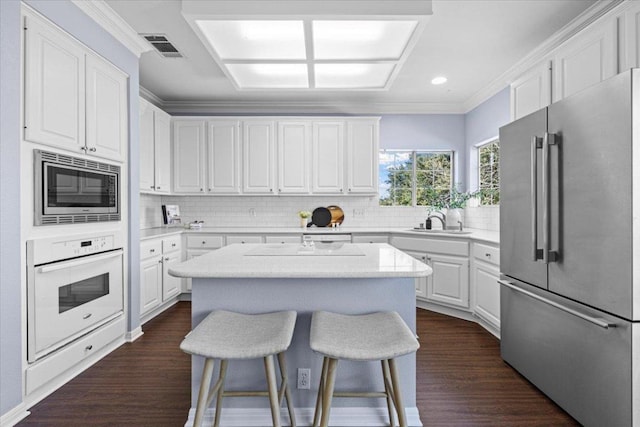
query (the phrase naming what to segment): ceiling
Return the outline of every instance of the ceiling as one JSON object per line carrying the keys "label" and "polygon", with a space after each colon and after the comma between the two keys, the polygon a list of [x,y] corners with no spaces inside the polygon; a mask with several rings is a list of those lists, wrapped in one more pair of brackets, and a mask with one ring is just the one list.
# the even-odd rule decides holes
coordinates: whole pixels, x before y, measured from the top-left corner
{"label": "ceiling", "polygon": [[[184,58],[165,58],[155,51],[144,52],[140,60],[140,85],[155,96],[157,102],[179,109],[183,106],[235,113],[256,111],[319,112],[407,112],[463,112],[471,99],[502,76],[509,69],[547,39],[595,3],[595,0],[432,0],[433,12],[414,48],[387,91],[238,90],[221,69],[182,15],[180,0],[106,0],[107,4],[138,33],[163,33],[179,49]],[[448,77],[447,83],[435,87],[430,81],[439,74]]]}

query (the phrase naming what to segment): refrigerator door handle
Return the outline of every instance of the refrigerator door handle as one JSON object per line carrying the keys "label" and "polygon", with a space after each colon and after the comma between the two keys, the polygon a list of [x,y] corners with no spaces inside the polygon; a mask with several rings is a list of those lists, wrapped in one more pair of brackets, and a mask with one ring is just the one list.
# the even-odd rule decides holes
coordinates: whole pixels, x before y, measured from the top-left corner
{"label": "refrigerator door handle", "polygon": [[543,164],[542,165],[542,184],[543,214],[543,236],[542,259],[545,264],[557,261],[557,252],[550,250],[551,216],[551,198],[550,183],[551,179],[550,174],[550,145],[556,145],[556,135],[545,132],[542,145]]}
{"label": "refrigerator door handle", "polygon": [[607,329],[616,327],[616,324],[609,322],[605,319],[591,316],[580,312],[569,307],[567,307],[554,301],[548,299],[529,291],[519,287],[505,280],[498,280],[498,283],[518,292],[528,296],[570,314],[589,322],[602,328]]}
{"label": "refrigerator door handle", "polygon": [[536,136],[531,136],[531,190],[530,188],[531,195],[531,222],[532,260],[535,261],[542,259],[542,250],[538,248],[538,238],[537,191],[538,166],[537,157],[537,150],[543,148],[543,138]]}

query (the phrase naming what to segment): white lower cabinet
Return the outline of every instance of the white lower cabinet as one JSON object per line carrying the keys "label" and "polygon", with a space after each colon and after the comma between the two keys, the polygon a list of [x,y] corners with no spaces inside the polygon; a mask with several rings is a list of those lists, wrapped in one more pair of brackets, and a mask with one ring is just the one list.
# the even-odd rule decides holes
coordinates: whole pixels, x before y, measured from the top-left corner
{"label": "white lower cabinet", "polygon": [[500,286],[498,282],[500,273],[499,264],[499,248],[494,245],[490,245],[475,243],[473,245],[473,260],[471,277],[472,293],[472,307],[475,314],[480,318],[498,331],[500,328]]}
{"label": "white lower cabinet", "polygon": [[389,238],[386,234],[384,235],[357,235],[353,234],[352,237],[352,243],[389,243]]}
{"label": "white lower cabinet", "polygon": [[[427,298],[427,277],[420,277],[415,279],[415,289],[417,298]],[[424,253],[405,250],[407,254],[425,263],[426,263],[427,255]]]}
{"label": "white lower cabinet", "polygon": [[469,262],[468,258],[437,254],[427,254],[426,261],[433,271],[432,275],[427,277],[427,282],[426,299],[432,301],[446,304],[466,309],[469,308]]}
{"label": "white lower cabinet", "polygon": [[301,243],[302,239],[301,234],[299,235],[269,235],[265,236],[265,243],[272,243],[270,244],[277,243],[283,244],[290,243]]}
{"label": "white lower cabinet", "polygon": [[140,249],[141,256],[140,271],[140,313],[141,317],[149,314],[171,300],[182,292],[183,279],[169,275],[168,270],[172,264],[182,262],[182,255],[181,234],[162,238],[146,240],[141,242]]}

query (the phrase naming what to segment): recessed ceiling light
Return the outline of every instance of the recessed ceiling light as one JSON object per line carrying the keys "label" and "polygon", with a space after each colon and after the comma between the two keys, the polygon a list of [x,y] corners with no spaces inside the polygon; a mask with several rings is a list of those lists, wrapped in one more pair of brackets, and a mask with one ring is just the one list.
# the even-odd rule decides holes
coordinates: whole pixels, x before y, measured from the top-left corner
{"label": "recessed ceiling light", "polygon": [[447,82],[447,78],[443,76],[439,76],[432,79],[431,82],[434,85],[439,85],[443,84]]}

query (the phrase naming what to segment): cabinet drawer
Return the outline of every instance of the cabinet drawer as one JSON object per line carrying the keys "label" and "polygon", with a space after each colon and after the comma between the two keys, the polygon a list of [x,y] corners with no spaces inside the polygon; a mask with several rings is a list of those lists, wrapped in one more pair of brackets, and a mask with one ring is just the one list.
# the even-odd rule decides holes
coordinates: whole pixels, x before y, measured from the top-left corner
{"label": "cabinet drawer", "polygon": [[266,236],[265,239],[265,243],[301,243],[302,240],[301,235],[296,235],[294,236]]}
{"label": "cabinet drawer", "polygon": [[352,238],[352,243],[388,243],[389,240],[387,235],[353,235]]}
{"label": "cabinet drawer", "polygon": [[175,236],[168,237],[162,239],[162,249],[163,253],[168,253],[181,250],[181,238],[180,234]]}
{"label": "cabinet drawer", "polygon": [[224,246],[224,237],[219,235],[188,235],[187,238],[187,247],[190,248],[218,249]]}
{"label": "cabinet drawer", "polygon": [[487,245],[478,243],[473,243],[473,255],[476,259],[484,261],[494,265],[499,265],[500,259],[500,249],[497,247]]}
{"label": "cabinet drawer", "polygon": [[227,245],[239,243],[241,244],[250,243],[262,243],[262,236],[250,235],[242,235],[238,236],[228,236],[226,237]]}
{"label": "cabinet drawer", "polygon": [[57,376],[81,364],[83,360],[97,353],[109,344],[118,339],[124,337],[125,329],[124,316],[121,316],[116,319],[66,346],[51,355],[32,365],[25,371],[26,383],[26,393],[29,394]]}
{"label": "cabinet drawer", "polygon": [[392,237],[392,245],[399,249],[404,250],[418,251],[432,253],[438,253],[450,255],[465,256],[469,256],[469,244],[467,241],[463,241],[444,239],[422,238],[398,237]]}
{"label": "cabinet drawer", "polygon": [[140,259],[143,260],[155,256],[162,254],[162,240],[158,239],[143,241],[140,244]]}

